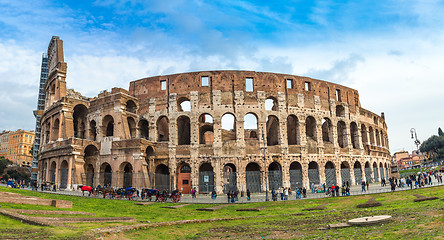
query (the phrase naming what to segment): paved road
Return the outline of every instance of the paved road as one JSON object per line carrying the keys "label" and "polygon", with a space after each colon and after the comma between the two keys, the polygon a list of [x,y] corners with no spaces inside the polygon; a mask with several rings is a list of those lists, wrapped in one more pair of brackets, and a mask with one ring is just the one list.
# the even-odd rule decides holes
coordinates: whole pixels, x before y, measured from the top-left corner
{"label": "paved road", "polygon": [[[210,194],[198,194],[196,198],[192,198],[190,194],[184,194],[181,199],[180,203],[199,203],[203,204],[220,203],[227,203],[227,195],[218,195],[216,199],[211,199]],[[365,192],[361,191],[361,185],[352,186],[350,190],[351,195],[356,195],[371,194],[388,192],[392,191],[389,184],[382,188],[380,183],[373,183],[369,185],[369,190]],[[252,193],[251,196],[251,200],[249,201],[244,197],[239,196],[237,203],[258,202],[264,202],[266,198],[265,193]],[[59,191],[55,192],[49,191],[42,191],[47,193],[68,195],[79,196],[83,196],[81,191],[67,191]],[[307,199],[323,198],[328,197],[325,193],[312,193],[308,189],[307,195]],[[437,180],[432,177],[433,185],[428,185],[424,187],[429,187],[441,185],[444,185],[444,184],[437,184]],[[396,191],[401,191],[410,190],[410,188],[405,187],[403,188],[396,188]],[[296,195],[293,191],[293,194],[289,196],[289,200],[296,200]],[[269,194],[269,198],[271,201],[271,194]],[[280,201],[280,196],[278,198]]]}

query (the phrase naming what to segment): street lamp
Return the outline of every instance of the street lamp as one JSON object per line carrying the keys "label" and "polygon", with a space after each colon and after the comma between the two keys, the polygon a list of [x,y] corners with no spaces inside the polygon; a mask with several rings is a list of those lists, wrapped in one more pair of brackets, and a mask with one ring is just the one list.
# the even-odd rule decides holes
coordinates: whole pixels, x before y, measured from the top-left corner
{"label": "street lamp", "polygon": [[268,177],[266,171],[267,167],[266,166],[266,145],[264,136],[264,132],[262,132],[262,140],[264,144],[264,152],[263,150],[264,156],[263,158],[264,162],[264,173],[265,177],[266,193],[266,197],[265,201],[269,201],[268,194],[268,186],[267,179]]}
{"label": "street lamp", "polygon": [[[420,158],[419,153],[419,148],[420,142],[417,138],[416,128],[415,130],[415,128],[411,128],[410,131],[411,135],[411,139],[415,139],[414,142],[417,147],[417,153],[419,158]],[[421,165],[422,167],[421,160],[420,162],[420,170],[422,173]]]}

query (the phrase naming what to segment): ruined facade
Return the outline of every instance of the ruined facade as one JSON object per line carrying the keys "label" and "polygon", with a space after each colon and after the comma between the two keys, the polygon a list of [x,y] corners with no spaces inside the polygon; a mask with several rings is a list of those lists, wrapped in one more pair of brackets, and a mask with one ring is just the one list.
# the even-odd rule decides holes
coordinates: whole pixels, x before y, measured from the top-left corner
{"label": "ruined facade", "polygon": [[45,86],[46,104],[42,119],[42,139],[39,157],[39,181],[55,182],[62,188],[71,188],[78,184],[141,188],[178,189],[187,194],[193,188],[203,193],[214,189],[218,192],[234,189],[257,192],[280,187],[308,187],[313,183],[341,184],[347,180],[352,184],[359,184],[363,181],[375,182],[388,177],[390,166],[387,130],[383,114],[378,115],[360,107],[358,91],[344,86],[310,78],[291,75],[249,71],[213,71],[185,73],[145,78],[131,82],[128,90],[115,88],[110,92],[104,91],[94,98],[88,99],[73,91],[66,89],[66,64],[63,60],[63,48],[61,39],[54,36],[48,49],[49,63],[49,75]]}

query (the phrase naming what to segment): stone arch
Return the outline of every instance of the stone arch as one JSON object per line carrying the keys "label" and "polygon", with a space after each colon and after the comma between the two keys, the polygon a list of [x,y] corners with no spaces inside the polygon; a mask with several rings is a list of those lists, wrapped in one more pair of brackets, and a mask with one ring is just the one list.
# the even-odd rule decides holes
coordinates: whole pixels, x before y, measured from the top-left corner
{"label": "stone arch", "polygon": [[291,189],[303,188],[302,170],[302,166],[299,162],[295,161],[290,164],[289,174],[290,172],[290,185]]}
{"label": "stone arch", "polygon": [[84,164],[85,180],[85,185],[89,186],[94,187],[94,168],[93,164],[89,163],[90,164],[86,163]]}
{"label": "stone arch", "polygon": [[210,114],[205,113],[199,116],[199,143],[202,144],[212,144],[214,140],[213,118]]}
{"label": "stone arch", "polygon": [[341,177],[343,184],[343,186],[346,186],[348,181],[349,186],[350,185],[351,185],[350,165],[349,164],[347,161],[343,161],[341,164]]}
{"label": "stone arch", "polygon": [[376,144],[377,146],[381,146],[381,144],[380,139],[381,141],[380,137],[380,134],[378,130],[376,129],[375,128],[375,132]]}
{"label": "stone arch", "polygon": [[366,161],[364,167],[364,171],[366,180],[368,183],[372,183],[373,181],[371,176],[371,172],[370,163],[369,161]]}
{"label": "stone arch", "polygon": [[88,113],[88,109],[85,105],[81,104],[77,104],[73,109],[73,121],[74,133],[74,137],[84,139],[85,137],[85,133],[86,127],[85,129],[86,124],[86,120]]}
{"label": "stone arch", "polygon": [[223,179],[224,193],[226,193],[229,191],[234,191],[238,190],[237,187],[237,171],[236,166],[232,163],[228,163],[224,165],[223,170]]}
{"label": "stone arch", "polygon": [[345,117],[345,108],[341,105],[337,105],[336,108],[336,116],[339,117]]}
{"label": "stone arch", "polygon": [[258,139],[258,119],[256,114],[252,113],[247,113],[244,117],[244,138],[247,139]]}
{"label": "stone arch", "polygon": [[314,161],[311,161],[308,166],[308,174],[310,188],[313,184],[320,184],[319,170],[318,163]]}
{"label": "stone arch", "polygon": [[85,181],[86,179],[85,185],[87,185],[93,187],[94,183],[94,167],[98,161],[98,157],[99,153],[98,149],[95,145],[89,144],[91,145],[86,146],[84,150],[84,161]]}
{"label": "stone arch", "polygon": [[375,138],[372,126],[369,126],[369,133],[370,143],[371,145],[375,145],[375,141],[374,137]]}
{"label": "stone arch", "polygon": [[135,102],[132,100],[128,100],[126,103],[125,110],[126,108],[126,111],[136,114],[137,110],[137,106]]}
{"label": "stone arch", "polygon": [[361,134],[362,142],[363,144],[367,144],[368,142],[367,134],[367,130],[366,125],[362,124],[361,127]]}
{"label": "stone arch", "polygon": [[377,164],[376,162],[373,162],[373,172],[374,182],[379,182],[380,174],[379,176],[380,172],[379,174]]}
{"label": "stone arch", "polygon": [[55,161],[52,161],[51,166],[50,164],[49,172],[50,176],[49,177],[49,181],[53,183],[56,183],[56,170],[57,165]]}
{"label": "stone arch", "polygon": [[250,162],[246,167],[246,184],[247,190],[248,190],[253,193],[256,192],[261,192],[261,169],[259,165],[255,162]]}
{"label": "stone arch", "polygon": [[170,189],[170,181],[171,183],[169,167],[164,164],[160,164],[156,166],[155,171],[155,187],[160,191],[169,191]]}
{"label": "stone arch", "polygon": [[145,119],[141,119],[138,124],[139,129],[140,133],[140,137],[145,139],[149,139],[149,124],[147,120]]}
{"label": "stone arch", "polygon": [[177,135],[178,145],[190,145],[191,141],[190,124],[190,118],[187,116],[181,115],[177,120]]}
{"label": "stone arch", "polygon": [[351,142],[354,149],[359,149],[360,147],[359,140],[359,136],[357,124],[355,122],[351,122],[350,124]]}
{"label": "stone arch", "polygon": [[189,164],[184,162],[183,162],[179,165],[178,172],[177,170],[178,174],[177,180],[178,182],[177,184],[178,188],[182,193],[187,194],[191,193],[191,168]]}
{"label": "stone arch", "polygon": [[300,145],[300,135],[299,122],[298,118],[294,115],[293,116],[292,114],[287,117],[287,135],[288,145]]}
{"label": "stone arch", "polygon": [[63,160],[60,165],[59,173],[60,175],[60,183],[58,187],[61,189],[65,189],[67,188],[68,180],[68,170],[69,172],[68,162],[65,160]]}
{"label": "stone arch", "polygon": [[104,185],[103,186],[107,187],[112,186],[113,180],[113,174],[112,169],[110,164],[106,162],[104,162],[100,167],[100,183]]}
{"label": "stone arch", "polygon": [[165,116],[160,116],[157,121],[156,127],[157,127],[157,138],[159,142],[165,142],[169,141],[169,122],[167,117]]}
{"label": "stone arch", "polygon": [[90,139],[92,139],[94,141],[98,140],[97,139],[97,125],[95,120],[91,120],[90,123],[90,130],[89,128],[90,135]]}
{"label": "stone arch", "polygon": [[336,171],[334,163],[332,161],[328,161],[325,165],[324,171],[325,173],[325,178],[326,184],[327,186],[336,185],[337,181],[336,180]]}
{"label": "stone arch", "polygon": [[344,148],[347,147],[347,131],[346,127],[345,122],[341,121],[338,121],[337,128],[338,140],[338,144],[340,148]]}
{"label": "stone arch", "polygon": [[333,143],[333,127],[332,123],[330,119],[326,117],[327,118],[322,119],[322,136],[323,142],[326,142]]}
{"label": "stone arch", "polygon": [[50,140],[55,141],[59,138],[59,129],[60,121],[57,117],[57,119],[55,119],[52,129],[52,139]]}
{"label": "stone arch", "polygon": [[355,182],[357,184],[361,184],[362,180],[362,178],[361,163],[358,161],[357,160],[354,164],[354,168]]}
{"label": "stone arch", "polygon": [[271,146],[278,145],[279,143],[279,135],[280,137],[279,129],[280,131],[279,124],[279,120],[276,116],[272,115],[269,115],[267,118],[266,124],[267,142],[267,146]]}
{"label": "stone arch", "polygon": [[272,111],[278,111],[279,107],[278,104],[278,100],[273,96],[269,96],[265,101],[265,110]]}
{"label": "stone arch", "polygon": [[107,137],[110,136],[114,136],[114,120],[112,116],[110,115],[106,115],[103,119],[102,123],[103,129],[103,131]]}
{"label": "stone arch", "polygon": [[180,97],[177,101],[177,111],[180,112],[190,112],[191,110],[191,103],[189,99],[190,98],[184,97]]}
{"label": "stone arch", "polygon": [[199,170],[199,192],[202,193],[209,193],[213,191],[214,189],[214,174],[212,165],[208,162],[205,162],[200,165]]}
{"label": "stone arch", "polygon": [[307,140],[311,139],[315,141],[317,141],[317,135],[316,137],[317,129],[316,131],[317,126],[316,125],[316,121],[314,117],[310,116],[309,115],[306,119],[305,123],[306,129],[306,134]]}
{"label": "stone arch", "polygon": [[120,171],[123,172],[123,180],[122,184],[123,188],[125,188],[132,187],[133,183],[133,168],[130,162],[123,162],[120,166]]}
{"label": "stone arch", "polygon": [[268,170],[268,179],[269,189],[271,190],[275,189],[276,190],[282,187],[282,168],[280,164],[278,162],[274,161],[269,165]]}
{"label": "stone arch", "polygon": [[227,112],[229,113],[226,113],[222,116],[221,121],[222,141],[225,141],[236,140],[236,118],[234,114]]}
{"label": "stone arch", "polygon": [[127,119],[129,131],[130,139],[136,138],[136,125],[135,121],[133,117],[128,117]]}
{"label": "stone arch", "polygon": [[387,178],[389,178],[388,167],[390,166],[386,163],[384,164],[385,168],[384,166],[385,172],[386,179]]}

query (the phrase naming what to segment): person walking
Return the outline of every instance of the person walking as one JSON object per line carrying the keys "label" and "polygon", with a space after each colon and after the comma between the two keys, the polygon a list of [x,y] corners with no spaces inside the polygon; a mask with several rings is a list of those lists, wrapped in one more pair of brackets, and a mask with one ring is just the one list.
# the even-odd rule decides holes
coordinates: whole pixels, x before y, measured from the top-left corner
{"label": "person walking", "polygon": [[249,189],[247,189],[247,200],[250,201],[251,199],[251,194]]}
{"label": "person walking", "polygon": [[285,188],[284,191],[284,200],[288,200],[289,192],[288,193],[288,188]]}

